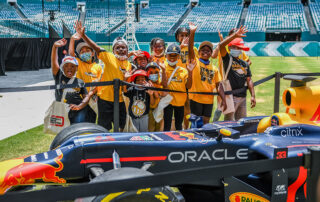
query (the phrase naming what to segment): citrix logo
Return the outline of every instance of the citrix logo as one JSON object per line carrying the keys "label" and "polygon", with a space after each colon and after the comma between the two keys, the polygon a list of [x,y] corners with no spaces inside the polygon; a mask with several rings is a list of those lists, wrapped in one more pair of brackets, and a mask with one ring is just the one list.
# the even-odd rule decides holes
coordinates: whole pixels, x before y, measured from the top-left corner
{"label": "citrix logo", "polygon": [[297,128],[286,128],[282,130],[281,129],[281,133],[280,131],[282,137],[294,137],[303,136],[302,130],[303,129],[299,127]]}

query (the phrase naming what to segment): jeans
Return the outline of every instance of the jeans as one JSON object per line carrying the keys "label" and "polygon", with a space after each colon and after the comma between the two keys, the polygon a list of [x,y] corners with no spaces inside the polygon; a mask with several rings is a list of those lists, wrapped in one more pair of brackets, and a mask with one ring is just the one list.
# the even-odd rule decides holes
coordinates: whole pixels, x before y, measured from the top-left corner
{"label": "jeans", "polygon": [[68,115],[69,117],[70,123],[72,124],[77,123],[86,122],[86,118],[88,109],[88,106],[87,106],[81,110],[77,111],[73,110],[70,110]]}

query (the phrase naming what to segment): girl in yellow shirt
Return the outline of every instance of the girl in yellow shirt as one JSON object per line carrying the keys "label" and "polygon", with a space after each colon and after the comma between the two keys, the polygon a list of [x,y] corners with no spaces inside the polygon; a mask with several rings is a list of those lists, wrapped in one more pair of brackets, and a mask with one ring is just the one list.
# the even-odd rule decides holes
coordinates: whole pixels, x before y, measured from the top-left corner
{"label": "girl in yellow shirt", "polygon": [[150,43],[150,47],[152,55],[151,56],[151,60],[152,62],[156,62],[157,64],[162,63],[164,63],[166,61],[165,54],[165,41],[161,38],[153,38]]}

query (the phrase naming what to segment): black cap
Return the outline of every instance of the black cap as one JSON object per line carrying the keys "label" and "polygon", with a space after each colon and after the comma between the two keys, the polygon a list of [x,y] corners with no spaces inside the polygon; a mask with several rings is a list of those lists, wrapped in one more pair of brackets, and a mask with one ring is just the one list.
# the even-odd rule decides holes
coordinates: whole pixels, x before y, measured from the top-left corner
{"label": "black cap", "polygon": [[179,45],[178,45],[174,43],[173,43],[169,45],[166,51],[166,54],[176,54],[180,55],[180,50],[181,52]]}
{"label": "black cap", "polygon": [[146,67],[146,70],[148,70],[148,68],[152,67],[160,69],[159,65],[158,64],[154,62],[150,62]]}

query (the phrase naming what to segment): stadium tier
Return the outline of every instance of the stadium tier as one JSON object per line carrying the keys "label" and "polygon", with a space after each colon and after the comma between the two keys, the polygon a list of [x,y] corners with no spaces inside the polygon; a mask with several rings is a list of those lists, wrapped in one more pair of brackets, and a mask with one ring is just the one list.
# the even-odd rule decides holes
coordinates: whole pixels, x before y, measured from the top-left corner
{"label": "stadium tier", "polygon": [[198,32],[205,32],[203,33],[212,32],[216,32],[219,30],[222,32],[227,32],[231,29],[237,27],[238,22],[241,14],[242,9],[242,5],[235,2],[202,2],[199,7],[194,7],[186,19],[184,20],[183,25],[187,26],[188,22],[195,22],[198,26]]}
{"label": "stadium tier", "polygon": [[[190,9],[189,0],[150,0],[149,7],[140,9],[140,21],[136,23],[136,30],[137,38],[149,40],[148,36],[153,37],[158,35],[166,39],[172,40],[172,33],[180,26],[187,26],[188,22],[193,22],[198,25],[198,34],[204,37],[211,36],[219,30],[225,33],[243,23],[249,30],[248,36],[261,35],[257,40],[263,40],[265,33],[269,30],[297,30],[302,33],[309,33],[310,17],[307,22],[304,7],[300,0],[251,0],[251,4],[246,8],[242,0],[200,0],[198,5]],[[39,37],[48,36],[48,24],[52,26],[62,37],[63,33],[63,23],[73,34],[74,30],[73,27],[74,23],[79,17],[79,12],[76,8],[76,0],[61,0],[60,11],[55,11],[55,21],[50,20],[49,10],[57,10],[57,2],[51,1],[45,3],[45,13],[42,12],[42,0],[18,0],[18,4],[16,8],[7,4],[5,0],[0,0],[0,25],[17,31],[17,34],[9,35],[15,31],[12,31],[8,34],[7,30],[0,32],[2,37],[9,37],[22,36],[21,32],[25,32],[27,37]],[[107,32],[112,32],[112,37],[121,35],[125,33],[125,0],[85,0],[86,4],[85,25],[87,31],[91,37],[104,41]],[[320,2],[309,2],[310,12],[317,31],[320,31]]]}
{"label": "stadium tier", "polygon": [[303,5],[298,3],[277,3],[273,4],[267,3],[269,4],[250,4],[247,17],[245,21],[245,24],[250,32],[264,32],[268,29],[301,29],[301,31],[308,31],[308,29],[303,9]]}
{"label": "stadium tier", "polygon": [[310,3],[310,8],[314,22],[315,25],[318,32],[320,31],[320,2],[315,2],[317,3]]}

